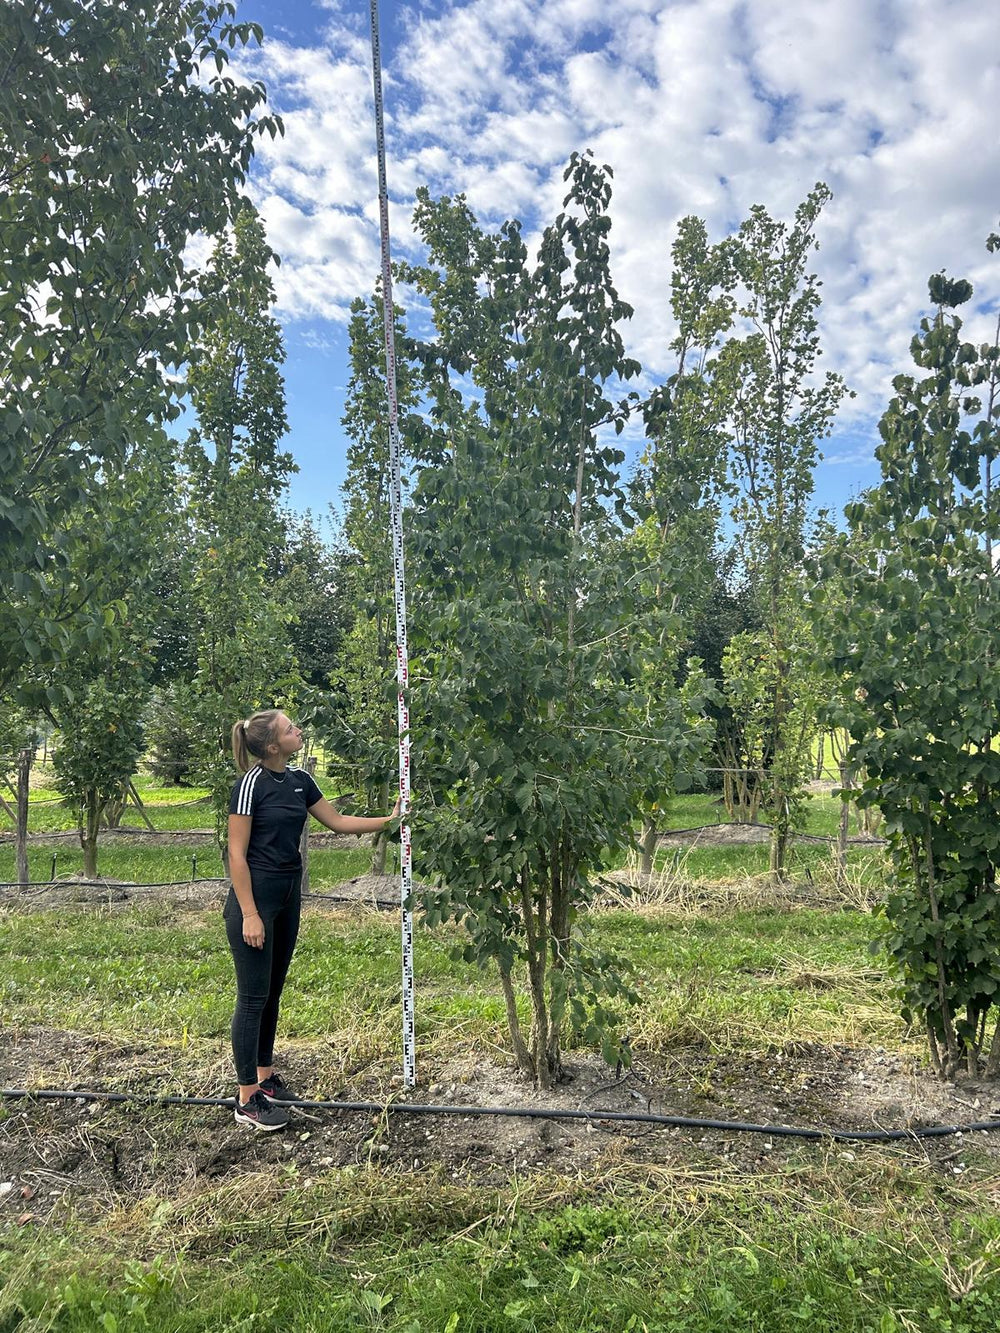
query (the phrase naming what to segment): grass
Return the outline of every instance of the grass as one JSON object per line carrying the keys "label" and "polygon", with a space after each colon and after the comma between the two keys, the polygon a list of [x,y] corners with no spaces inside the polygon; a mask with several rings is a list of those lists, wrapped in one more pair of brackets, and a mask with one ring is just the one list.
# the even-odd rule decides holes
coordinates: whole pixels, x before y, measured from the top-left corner
{"label": "grass", "polygon": [[[138,844],[106,839],[99,848],[98,870],[102,877],[138,884],[185,882],[195,879],[215,879],[222,875],[221,862],[214,843],[184,847]],[[315,848],[310,851],[310,881],[313,888],[328,888],[346,879],[368,872],[371,860],[370,849]],[[51,881],[54,856],[56,877],[83,874],[83,854],[77,843],[68,839],[55,845],[29,847],[29,877],[34,884]],[[9,845],[0,846],[0,882],[13,882],[16,873],[14,849]]]}
{"label": "grass", "polygon": [[[0,1255],[0,1328],[48,1328],[67,1333],[144,1328],[173,1333],[242,1333],[262,1329],[306,1333],[370,1330],[410,1333],[799,1333],[993,1333],[1000,1313],[997,1254],[1000,1221],[973,1191],[906,1190],[892,1207],[881,1204],[902,1181],[891,1157],[874,1157],[861,1169],[837,1162],[793,1163],[759,1175],[751,1192],[732,1179],[694,1171],[620,1172],[606,1178],[599,1198],[583,1181],[549,1179],[485,1190],[459,1186],[440,1175],[345,1169],[316,1180],[252,1180],[243,1191],[229,1186],[197,1204],[181,1198],[112,1219],[97,1235],[81,1228],[67,1236],[14,1236]],[[251,1225],[250,1197],[263,1218]]]}
{"label": "grass", "polygon": [[[216,877],[220,872],[213,845],[171,849],[168,839],[156,846],[129,844],[127,834],[103,832],[99,855],[100,874],[111,878],[145,883]],[[704,883],[768,873],[768,847],[762,843],[660,847],[655,857],[656,870],[678,870],[686,880]],[[163,832],[210,828],[213,820],[204,789],[162,786],[146,775],[136,781],[153,825]],[[716,795],[701,793],[676,796],[664,805],[661,822],[662,829],[698,827],[726,821],[726,810]],[[73,811],[56,799],[58,792],[50,782],[32,789],[28,828],[35,833],[71,832],[77,827]],[[28,856],[32,881],[47,882],[52,876],[52,857],[56,855],[56,875],[77,874],[82,868],[82,855],[73,839],[67,837],[52,845],[33,848]],[[368,869],[366,852],[313,851],[312,871],[316,887],[327,887]],[[797,841],[790,849],[788,864],[790,876],[801,878],[829,877],[832,872],[831,845]],[[807,797],[804,833],[833,838],[840,816],[840,801],[828,795],[813,793]],[[13,848],[0,845],[0,880],[9,881],[15,876]],[[870,848],[854,848],[848,854],[850,866],[874,865]],[[140,827],[138,812],[130,807],[123,818],[127,826]],[[626,863],[627,855],[614,857],[607,868],[616,870]],[[320,777],[320,785],[330,795],[331,781]],[[0,810],[0,829],[12,823]]]}
{"label": "grass", "polygon": [[[720,793],[688,793],[671,797],[664,805],[658,827],[662,830],[689,828],[728,822],[729,818]],[[836,837],[841,813],[841,800],[827,793],[811,792],[805,796],[802,832],[813,836]],[[850,831],[852,835],[859,833],[852,814]],[[758,816],[761,823],[770,822],[765,811]]]}
{"label": "grass", "polygon": [[[888,1044],[900,1041],[900,1027],[889,985],[872,971],[870,918],[860,914],[800,911],[778,915],[765,911],[710,917],[604,912],[592,921],[593,943],[631,959],[643,1003],[629,1021],[635,1042],[653,1052],[695,1040],[720,1051],[781,1044],[793,1039]],[[230,1017],[231,964],[217,915],[187,913],[180,925],[173,907],[154,904],[128,913],[10,913],[0,919],[0,945],[5,961],[0,990],[0,1024],[12,1027],[39,1024],[74,1030],[153,1036],[179,1042],[185,1034],[224,1041]],[[353,1058],[390,1059],[398,1043],[399,944],[397,922],[377,916],[335,916],[307,913],[283,1004],[283,1028],[292,1038],[332,1040]],[[504,1009],[495,976],[457,958],[458,930],[419,930],[415,946],[419,993],[417,1037],[421,1055],[440,1054],[458,1046],[492,1052],[505,1043]]]}
{"label": "grass", "polygon": [[[491,1171],[487,1184],[441,1167],[356,1166],[299,1170],[293,1152],[271,1160],[228,1158],[224,1174],[138,1184],[98,1219],[64,1213],[60,1224],[0,1230],[0,1333],[272,1333],[382,1330],[386,1333],[881,1333],[993,1333],[1000,1320],[1000,1228],[995,1161],[962,1146],[970,1170],[958,1180],[918,1150],[806,1146],[738,1161],[679,1139],[666,1164],[646,1165],[611,1138],[579,1175]],[[595,911],[585,918],[594,945],[630,958],[641,1001],[628,1020],[634,1050],[668,1056],[688,1044],[721,1057],[712,1078],[792,1041],[910,1050],[890,983],[868,946],[876,926],[869,914],[825,908],[743,909]],[[184,1050],[227,1093],[232,970],[217,911],[181,910],[150,891],[140,906],[0,913],[0,1027],[15,1034],[37,1025],[134,1044],[135,1065],[106,1075],[109,1086],[177,1088],[164,1081],[160,1053],[187,1078]],[[309,908],[283,1003],[282,1034],[314,1052],[330,1052],[324,1068],[398,1065],[399,938],[394,918]],[[416,932],[418,1068],[433,1068],[462,1051],[492,1056],[507,1045],[504,1006],[493,975],[461,960],[458,931],[444,928]],[[188,879],[193,853],[204,875],[215,871],[213,847],[176,849],[108,839],[101,851],[102,873],[126,880]],[[692,881],[735,880],[767,870],[765,845],[681,848],[676,870]],[[320,888],[368,868],[368,850],[311,852],[313,883]],[[80,867],[79,850],[68,840],[32,850],[32,874],[46,881],[55,849],[60,873]],[[673,801],[665,815],[674,828],[709,822],[711,798],[688,796]],[[791,869],[801,880],[826,873],[829,848],[799,843]],[[146,788],[155,821],[189,818],[170,791]],[[184,1120],[150,1108],[141,1117],[149,1134],[185,1136]],[[810,804],[810,831],[825,832],[838,809],[828,797]],[[13,870],[12,849],[1,847],[0,879]],[[97,1139],[117,1132],[94,1122]]]}
{"label": "grass", "polygon": [[[156,829],[162,831],[176,831],[213,828],[213,816],[206,788],[166,785],[147,775],[138,775],[135,784],[151,821]],[[77,827],[76,817],[72,808],[64,804],[51,772],[43,772],[29,793],[29,832],[38,833],[69,831]],[[140,813],[130,802],[126,807],[122,819],[124,825],[134,828],[145,828]],[[15,822],[0,806],[0,831],[12,831]],[[319,773],[316,780],[325,795],[333,795],[335,784]],[[14,803],[10,793],[4,791],[8,804]]]}

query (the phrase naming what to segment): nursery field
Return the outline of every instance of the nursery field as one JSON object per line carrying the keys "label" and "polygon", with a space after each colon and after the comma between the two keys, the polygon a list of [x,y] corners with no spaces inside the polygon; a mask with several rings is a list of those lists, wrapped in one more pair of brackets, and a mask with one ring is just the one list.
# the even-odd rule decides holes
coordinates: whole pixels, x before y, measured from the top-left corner
{"label": "nursery field", "polygon": [[[194,875],[205,880],[222,874],[213,836],[211,808],[202,789],[159,785],[147,776],[136,781],[153,834],[132,806],[126,808],[120,829],[101,832],[99,862],[101,877],[135,883],[188,881]],[[710,793],[672,797],[661,815],[660,830],[679,833],[662,839],[655,858],[661,892],[669,892],[670,884],[759,876],[768,871],[767,829],[727,827],[725,806]],[[29,870],[32,883],[47,882],[56,879],[82,875],[83,861],[73,811],[63,803],[43,768],[34,772],[29,805]],[[809,797],[802,832],[806,837],[792,845],[789,867],[792,878],[828,880],[833,874],[832,848],[840,815],[840,802],[829,783]],[[314,888],[329,887],[365,871],[370,859],[360,839],[312,833],[309,871]],[[882,866],[878,848],[862,838],[852,819],[849,864],[858,883],[872,883]],[[13,820],[0,808],[0,883],[14,880]],[[328,796],[336,795],[333,784],[320,773],[317,781]],[[624,869],[628,859],[621,856],[607,866],[610,871]]]}
{"label": "nursery field", "polygon": [[[880,1146],[684,1128],[476,1116],[481,1106],[654,1111],[699,1118],[862,1129],[986,1120],[994,1103],[990,1086],[939,1084],[925,1068],[922,1043],[902,1026],[882,956],[870,948],[878,927],[859,881],[838,901],[821,862],[799,858],[790,884],[777,891],[756,874],[761,844],[672,848],[664,838],[650,903],[611,895],[587,919],[596,941],[631,958],[641,1002],[627,1017],[634,1068],[621,1079],[586,1048],[567,1051],[567,1081],[548,1094],[521,1084],[507,1056],[503,1001],[494,977],[456,958],[454,929],[417,931],[418,1088],[406,1100],[459,1106],[458,1116],[300,1110],[285,1134],[252,1136],[224,1108],[6,1100],[0,1106],[0,1330],[118,1330],[451,1330],[827,1330],[989,1330],[1000,1315],[1000,1137],[985,1133]],[[8,898],[0,912],[0,1039],[5,1086],[229,1096],[230,963],[218,921],[219,885],[196,894],[173,888],[126,900]],[[398,929],[394,914],[310,901],[284,1002],[279,1061],[306,1097],[399,1102]],[[171,878],[189,852],[129,845],[127,834],[107,834],[101,871],[117,878]],[[318,877],[331,886],[365,866],[367,849],[314,851]],[[145,790],[152,822],[196,831],[200,808]],[[666,811],[664,828],[686,829],[721,815],[708,797],[685,797]],[[810,831],[832,833],[837,803],[821,793],[810,804]],[[33,829],[58,833],[58,807],[35,793]]]}

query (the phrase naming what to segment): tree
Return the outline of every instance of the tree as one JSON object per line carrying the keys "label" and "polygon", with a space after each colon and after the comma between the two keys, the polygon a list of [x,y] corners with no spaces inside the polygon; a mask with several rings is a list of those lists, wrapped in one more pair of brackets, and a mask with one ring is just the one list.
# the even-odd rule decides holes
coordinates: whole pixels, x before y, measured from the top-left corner
{"label": "tree", "polygon": [[[608,381],[633,377],[639,367],[626,356],[618,325],[632,313],[616,294],[609,272],[610,172],[575,154],[567,171],[566,208],[544,232],[536,265],[530,265],[517,221],[491,236],[481,230],[462,198],[434,200],[420,192],[415,223],[429,250],[428,265],[408,273],[430,300],[437,338],[417,349],[427,371],[431,428],[413,447],[418,458],[408,536],[416,593],[413,613],[414,761],[424,802],[419,870],[443,886],[426,897],[427,920],[459,919],[467,929],[466,958],[498,965],[517,1062],[543,1088],[559,1076],[565,1034],[600,1045],[609,1059],[622,1054],[613,1020],[631,994],[621,963],[591,946],[582,909],[589,898],[589,877],[610,850],[631,845],[639,804],[662,750],[677,746],[685,730],[681,706],[656,703],[641,734],[623,728],[643,676],[638,641],[629,630],[660,615],[670,638],[670,602],[650,611],[636,577],[639,546],[620,539],[636,521],[620,478],[623,455],[610,432],[623,427],[628,406],[608,396]],[[517,1014],[515,975],[525,967],[533,1024],[526,1037]]]}
{"label": "tree", "polygon": [[147,743],[147,758],[150,771],[159,780],[168,784],[182,786],[192,774],[197,761],[194,738],[191,733],[187,705],[188,694],[185,688],[172,684],[158,687],[152,693],[144,719],[144,731]]}
{"label": "tree", "polygon": [[[724,481],[726,436],[720,423],[709,358],[732,322],[731,274],[726,247],[709,245],[704,221],[690,216],[681,220],[672,250],[673,260],[671,305],[677,329],[669,348],[676,358],[675,370],[643,406],[648,443],[633,484],[648,515],[628,540],[640,543],[647,573],[640,584],[653,612],[648,625],[640,624],[632,632],[646,639],[640,650],[645,681],[635,697],[640,710],[629,724],[638,731],[646,725],[651,700],[661,697],[665,708],[676,702],[679,684],[688,701],[687,742],[683,751],[664,757],[644,799],[641,874],[653,872],[657,816],[679,773],[688,779],[694,770],[701,770],[713,730],[705,711],[711,691],[700,660],[696,656],[677,670],[678,659],[691,642],[712,584],[713,554],[718,532],[720,492]],[[663,613],[669,604],[674,637],[665,641]]]}
{"label": "tree", "polygon": [[[398,759],[398,738],[393,561],[390,531],[388,413],[384,363],[384,324],[381,296],[377,291],[370,301],[354,300],[349,328],[351,367],[343,424],[351,440],[344,488],[343,538],[351,555],[344,568],[344,595],[352,609],[352,622],[344,637],[340,659],[332,678],[334,700],[318,711],[318,720],[334,754],[334,772],[363,799],[363,808],[387,808]],[[419,394],[417,377],[408,363],[406,334],[401,311],[397,310],[395,325],[400,438],[404,446],[419,435],[421,427],[412,410]],[[388,838],[383,831],[373,838],[372,873],[384,872]]]}
{"label": "tree", "polygon": [[143,455],[126,454],[130,466],[124,476],[108,475],[101,489],[63,520],[80,534],[71,547],[84,566],[101,568],[105,595],[113,599],[101,624],[89,623],[73,656],[21,672],[18,695],[40,709],[60,731],[55,763],[56,783],[76,809],[87,875],[97,874],[97,839],[102,818],[111,825],[118,821],[143,746],[141,719],[147,703],[154,666],[152,650],[160,608],[153,594],[159,569],[158,552],[176,520],[173,469],[177,449],[164,435],[148,441]]}
{"label": "tree", "polygon": [[231,234],[219,241],[201,287],[205,333],[189,364],[187,388],[199,422],[185,448],[189,520],[195,567],[191,599],[198,668],[189,689],[180,691],[196,747],[195,777],[210,788],[220,849],[225,854],[228,803],[233,775],[228,742],[235,720],[294,691],[299,679],[285,633],[294,608],[280,603],[276,584],[268,581],[269,548],[283,544],[278,503],[295,464],[278,446],[287,429],[281,364],[285,358],[280,329],[270,311],[275,296],[268,268],[274,258],[254,209],[245,201]]}
{"label": "tree", "polygon": [[741,821],[754,818],[761,791],[756,775],[747,768],[740,729],[744,723],[733,712],[721,687],[724,678],[723,657],[732,640],[741,633],[759,629],[759,614],[752,590],[736,574],[735,550],[719,545],[712,554],[712,561],[693,628],[689,651],[702,662],[706,676],[715,687],[707,699],[707,712],[713,725],[715,765],[707,776],[707,786],[712,790],[720,790],[730,819]]}
{"label": "tree", "polygon": [[287,638],[305,687],[328,695],[331,678],[341,660],[344,640],[352,622],[352,608],[348,592],[350,561],[337,543],[325,540],[310,511],[301,516],[287,510],[279,516],[279,538],[268,547],[266,576],[276,601],[288,608],[291,616],[287,631]]}
{"label": "tree", "polygon": [[74,692],[78,705],[65,716],[53,762],[57,786],[77,813],[86,876],[93,879],[98,873],[98,839],[101,819],[110,804],[123,801],[125,789],[134,774],[145,745],[140,721],[149,691],[141,660],[121,657],[107,663],[103,673],[82,679]]}
{"label": "tree", "polygon": [[[735,495],[733,514],[747,577],[760,603],[761,637],[746,645],[752,656],[763,650],[769,660],[753,671],[771,684],[762,746],[768,769],[766,797],[773,822],[770,861],[772,872],[783,874],[788,841],[801,805],[811,746],[802,742],[802,717],[794,701],[812,691],[808,677],[812,656],[803,652],[794,627],[801,621],[802,575],[818,441],[828,434],[846,387],[840,377],[830,372],[817,379],[819,279],[806,268],[816,243],[815,228],[821,209],[831,196],[826,186],[818,183],[798,208],[792,226],[771,218],[762,206],[755,206],[729,246],[732,265],[741,285],[740,317],[751,325],[751,333],[727,341],[716,360],[715,379],[727,401],[731,438],[731,477]],[[730,710],[745,693],[735,676],[726,684]],[[739,760],[752,769],[754,760],[748,753]]]}
{"label": "tree", "polygon": [[[1000,509],[987,477],[1000,447],[996,392],[1000,379],[998,343],[977,347],[961,339],[962,320],[952,312],[972,297],[972,286],[938,274],[929,281],[934,316],[923,319],[911,350],[921,375],[899,374],[893,382],[895,394],[880,423],[882,483],[846,509],[849,529],[824,557],[814,595],[819,631],[829,637],[831,667],[841,691],[830,720],[850,732],[849,762],[863,777],[858,803],[882,810],[892,871],[885,911],[885,941],[900,979],[905,1018],[925,1025],[934,1066],[944,1078],[978,1071],[1000,982],[1000,900],[996,891],[1000,844],[996,813],[1000,792],[1000,756],[995,747],[1000,725],[996,689],[997,642],[1000,637],[1000,586],[990,553],[1000,528]],[[1000,1073],[1000,1042],[994,1032],[987,1073]],[[858,558],[857,543],[875,559]]]}
{"label": "tree", "polygon": [[11,683],[25,665],[46,669],[75,654],[89,625],[102,628],[108,601],[100,567],[88,567],[83,557],[87,536],[65,518],[95,502],[106,479],[122,475],[129,457],[144,456],[179,410],[169,368],[185,362],[200,319],[186,250],[194,234],[219,234],[233,214],[258,132],[279,130],[278,121],[255,117],[265,97],[262,85],[234,79],[226,70],[230,50],[261,38],[257,25],[234,22],[235,4],[200,0],[138,0],[123,6],[115,0],[13,0],[0,7],[0,270],[0,468],[5,482],[0,504],[0,594],[6,609],[0,628],[0,687]]}

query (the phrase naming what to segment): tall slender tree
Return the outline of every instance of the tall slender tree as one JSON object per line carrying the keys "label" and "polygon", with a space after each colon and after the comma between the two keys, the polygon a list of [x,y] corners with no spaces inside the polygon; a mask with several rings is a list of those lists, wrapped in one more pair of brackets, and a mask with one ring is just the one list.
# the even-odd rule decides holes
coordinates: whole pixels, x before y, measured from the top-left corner
{"label": "tall slender tree", "polygon": [[831,192],[820,182],[799,206],[791,225],[771,217],[762,206],[755,206],[728,248],[740,285],[739,315],[751,331],[726,341],[716,361],[716,379],[726,398],[731,439],[731,475],[735,496],[733,511],[744,569],[760,605],[760,634],[730,645],[730,707],[745,692],[737,680],[767,680],[767,695],[750,692],[767,714],[754,729],[762,732],[760,766],[773,824],[770,856],[772,872],[783,873],[790,834],[797,818],[812,751],[796,703],[810,688],[803,676],[813,659],[802,638],[803,567],[819,442],[828,434],[846,389],[840,375],[818,373],[820,281],[807,267],[816,244],[815,227]]}
{"label": "tall slender tree", "polygon": [[281,603],[267,575],[269,548],[283,542],[279,503],[294,463],[278,446],[287,429],[282,365],[285,355],[279,327],[271,312],[275,292],[268,268],[274,259],[255,211],[245,202],[231,234],[219,242],[203,282],[205,336],[189,364],[187,387],[199,422],[185,449],[191,534],[196,553],[191,612],[197,635],[197,669],[186,700],[198,756],[194,772],[211,790],[220,845],[224,850],[228,797],[233,777],[227,742],[233,721],[255,709],[292,695],[300,680],[285,632],[293,609]]}
{"label": "tall slender tree", "polygon": [[[846,509],[849,531],[830,545],[813,592],[818,631],[830,645],[830,666],[840,694],[830,720],[850,733],[849,763],[860,776],[859,805],[877,807],[883,813],[892,871],[885,908],[885,939],[900,980],[905,1016],[926,1029],[933,1065],[944,1078],[980,1073],[1000,992],[1000,841],[995,814],[1000,797],[999,720],[996,684],[1000,589],[990,550],[1000,534],[1000,508],[986,468],[1000,453],[1000,348],[996,343],[977,346],[962,339],[962,321],[956,311],[973,297],[972,284],[937,274],[929,281],[934,313],[923,320],[911,347],[918,373],[895,376],[893,398],[880,423],[882,483]],[[995,1025],[985,1073],[1000,1074],[1000,1025]],[[990,237],[990,249],[1000,249],[1000,237]]]}

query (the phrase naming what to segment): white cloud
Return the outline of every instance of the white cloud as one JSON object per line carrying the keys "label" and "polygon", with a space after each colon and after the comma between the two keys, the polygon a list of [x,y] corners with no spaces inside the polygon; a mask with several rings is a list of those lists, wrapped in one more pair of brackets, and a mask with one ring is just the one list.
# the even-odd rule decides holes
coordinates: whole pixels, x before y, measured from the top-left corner
{"label": "white cloud", "polygon": [[[1000,10],[979,0],[841,0],[804,5],[792,0],[456,0],[399,11],[403,43],[386,54],[387,129],[394,253],[407,253],[415,244],[408,220],[414,190],[424,182],[436,193],[464,191],[485,222],[521,215],[529,237],[561,204],[563,166],[571,151],[590,147],[615,169],[613,265],[620,292],[637,310],[627,341],[651,374],[663,373],[670,338],[670,248],[680,216],[695,211],[719,237],[758,202],[787,217],[818,178],[828,181],[836,196],[819,223],[824,367],[841,371],[858,396],[844,411],[845,423],[868,421],[884,407],[892,374],[909,367],[909,342],[926,299],[926,276],[941,267],[974,277],[981,302],[1000,297],[1000,269],[981,249],[1000,207],[1000,143],[992,117],[1000,89]],[[284,314],[344,319],[351,296],[370,292],[378,271],[378,238],[369,50],[354,13],[334,0],[324,0],[330,18],[325,45],[310,50],[271,40],[253,64],[285,118],[287,137],[262,144],[254,179],[272,243],[284,259],[277,286]],[[858,461],[853,447],[831,453],[830,465]]]}

